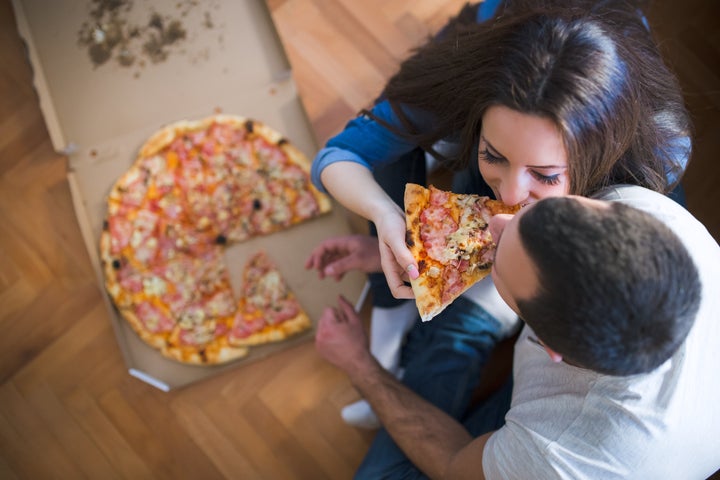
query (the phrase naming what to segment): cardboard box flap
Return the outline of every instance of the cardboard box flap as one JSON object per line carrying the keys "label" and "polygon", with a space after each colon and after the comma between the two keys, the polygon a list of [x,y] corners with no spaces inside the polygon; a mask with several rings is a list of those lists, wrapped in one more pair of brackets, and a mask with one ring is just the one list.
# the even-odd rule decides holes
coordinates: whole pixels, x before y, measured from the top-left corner
{"label": "cardboard box flap", "polygon": [[161,125],[187,116],[188,112],[207,111],[208,106],[222,106],[230,96],[269,89],[274,82],[290,81],[289,64],[265,3],[261,0],[182,2],[175,0],[156,0],[149,2],[112,1],[50,2],[43,0],[13,0],[20,33],[27,44],[41,106],[56,150],[65,152],[103,142],[146,125]]}

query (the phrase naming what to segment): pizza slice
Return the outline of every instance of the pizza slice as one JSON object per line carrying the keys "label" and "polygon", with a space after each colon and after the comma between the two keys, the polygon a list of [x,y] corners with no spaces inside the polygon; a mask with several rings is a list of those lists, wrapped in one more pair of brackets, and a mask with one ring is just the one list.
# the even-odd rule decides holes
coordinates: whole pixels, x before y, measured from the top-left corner
{"label": "pizza slice", "polygon": [[228,335],[228,342],[234,346],[256,345],[280,341],[311,328],[312,322],[289,287],[279,270],[264,251],[260,251],[251,257],[244,269],[242,292],[233,325]]}
{"label": "pizza slice", "polygon": [[440,190],[432,186],[428,188],[410,183],[406,185],[404,201],[406,217],[406,242],[418,265],[419,277],[411,282],[422,321],[429,321],[443,310],[465,291],[490,273],[496,247],[488,228],[488,221],[494,214],[505,213],[513,214],[519,210],[519,206],[511,207],[489,197],[467,194],[457,194]]}
{"label": "pizza slice", "polygon": [[170,287],[162,298],[176,322],[161,351],[167,357],[184,363],[204,365],[220,364],[246,356],[249,351],[243,347],[239,348],[229,345],[226,338],[234,317],[237,303],[233,294],[229,273],[223,259],[221,246],[214,246],[202,254],[184,258],[178,258],[157,267],[158,272]]}

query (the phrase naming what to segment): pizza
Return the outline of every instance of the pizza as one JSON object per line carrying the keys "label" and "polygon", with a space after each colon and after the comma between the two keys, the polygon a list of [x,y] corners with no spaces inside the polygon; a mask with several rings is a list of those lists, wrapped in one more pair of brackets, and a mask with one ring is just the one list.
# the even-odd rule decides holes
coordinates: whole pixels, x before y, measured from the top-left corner
{"label": "pizza", "polygon": [[427,188],[416,184],[407,183],[405,191],[404,200],[406,219],[406,242],[418,265],[419,277],[410,281],[422,321],[429,321],[442,311],[471,286],[488,275],[491,271],[496,246],[489,231],[488,222],[493,215],[501,213],[513,214],[519,210],[519,206],[509,206],[488,197],[469,194],[457,194],[438,189],[431,185]]}
{"label": "pizza", "polygon": [[[107,197],[107,212],[100,240],[100,252],[106,289],[120,314],[143,340],[169,358],[185,363],[205,365],[224,363],[247,355],[249,342],[245,340],[250,330],[253,345],[282,339],[311,327],[310,322],[277,312],[291,304],[301,311],[284,281],[264,283],[262,288],[249,298],[235,298],[222,252],[228,245],[281,231],[330,211],[331,200],[311,184],[309,175],[310,161],[283,136],[263,123],[232,115],[216,115],[199,121],[181,121],[162,128],[143,144],[132,166],[112,187]],[[271,267],[267,252],[248,261],[246,281],[282,277],[276,267]],[[258,276],[259,263],[266,269],[266,277]],[[258,336],[254,326],[261,323],[262,318],[262,335]],[[248,295],[252,289],[244,284],[242,291]]]}
{"label": "pizza", "polygon": [[264,251],[260,251],[247,262],[243,274],[242,292],[232,327],[228,336],[229,343],[233,346],[247,346],[279,341],[310,328],[312,323],[276,266]]}

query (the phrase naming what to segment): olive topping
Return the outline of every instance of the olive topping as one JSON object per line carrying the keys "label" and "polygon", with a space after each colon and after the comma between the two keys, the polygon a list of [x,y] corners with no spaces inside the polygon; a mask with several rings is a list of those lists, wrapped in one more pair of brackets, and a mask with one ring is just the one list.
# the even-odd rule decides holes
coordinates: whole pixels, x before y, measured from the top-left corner
{"label": "olive topping", "polygon": [[118,270],[121,268],[121,263],[118,259],[114,259],[116,260],[113,260],[112,265],[113,269]]}
{"label": "olive topping", "polygon": [[247,120],[244,126],[248,133],[253,133],[254,125],[253,121],[251,120]]}
{"label": "olive topping", "polygon": [[258,199],[254,199],[253,202],[253,209],[255,210],[259,210],[262,208],[262,204],[260,200]]}
{"label": "olive topping", "polygon": [[215,242],[220,245],[224,245],[227,244],[227,237],[222,234],[219,234],[216,239]]}

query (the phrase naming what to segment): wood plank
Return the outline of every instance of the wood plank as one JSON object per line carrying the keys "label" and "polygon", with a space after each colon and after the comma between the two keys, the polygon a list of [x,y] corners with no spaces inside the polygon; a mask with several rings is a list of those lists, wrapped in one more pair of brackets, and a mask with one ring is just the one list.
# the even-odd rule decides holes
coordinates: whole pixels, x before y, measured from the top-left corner
{"label": "wood plank", "polygon": [[102,410],[95,399],[84,388],[77,388],[62,400],[67,410],[96,444],[122,478],[152,478],[152,466],[147,464],[134,450],[128,439],[121,434]]}
{"label": "wood plank", "polygon": [[[216,478],[221,477],[220,469],[205,452],[194,436],[188,431],[180,420],[173,408],[174,399],[182,392],[175,392],[165,393],[139,381],[126,376],[126,381],[118,389],[122,394],[125,400],[142,419],[149,431],[153,432],[153,437],[150,441],[154,444],[153,448],[161,450],[169,460],[160,465],[154,464],[154,474],[160,474],[167,479],[180,478]],[[206,397],[211,398],[216,392],[208,392]],[[201,408],[202,402],[195,405],[196,410]],[[202,383],[195,387],[203,389]]]}
{"label": "wood plank", "polygon": [[258,478],[264,478],[282,480],[289,480],[301,477],[295,473],[294,459],[283,458],[277,455],[274,445],[279,439],[268,437],[265,426],[257,424],[242,411],[223,399],[210,399],[203,411],[221,433],[226,437],[251,465],[253,469],[259,473]]}
{"label": "wood plank", "polygon": [[[238,444],[227,437],[206,413],[204,409],[199,408],[196,404],[179,399],[172,403],[172,408],[181,424],[190,436],[213,462],[225,478],[263,478],[259,471],[255,468],[250,460],[246,457],[246,453],[238,448]],[[220,420],[225,423],[225,419]]]}
{"label": "wood plank", "polygon": [[[25,355],[25,363],[13,379],[23,388],[48,379],[55,388],[59,385],[65,385],[71,387],[82,385],[84,376],[91,365],[86,361],[81,361],[77,366],[72,363],[77,357],[77,352],[93,342],[98,343],[101,338],[112,339],[112,331],[104,305],[100,301],[85,300],[84,305],[91,308],[87,313],[70,318],[71,324],[64,332],[49,343],[40,351]],[[55,308],[61,308],[65,300],[73,297],[82,299],[82,289],[75,292],[67,292],[62,302],[50,297],[44,299]],[[48,318],[54,313],[38,307],[37,314],[42,318]],[[28,323],[23,316],[18,318],[18,324]],[[85,292],[92,291],[91,286],[87,283]],[[99,342],[107,347],[107,340]],[[12,347],[3,344],[3,349]],[[115,362],[120,361],[119,353]],[[113,353],[105,351],[105,356]],[[59,317],[65,318],[61,311]],[[26,348],[30,346],[24,343],[22,345]],[[37,302],[42,306],[44,302]]]}
{"label": "wood plank", "polygon": [[11,381],[0,386],[0,415],[2,419],[0,430],[2,451],[13,452],[8,460],[11,464],[14,471],[32,478],[42,478],[50,472],[58,478],[80,478],[83,474],[74,461],[81,460],[77,458],[73,459],[66,450],[64,445],[53,436],[43,421]]}
{"label": "wood plank", "polygon": [[[283,422],[276,416],[277,411],[272,409],[259,398],[254,397],[241,406],[240,412],[247,421],[250,428],[254,429],[280,463],[290,468],[296,478],[329,479],[333,478],[326,475],[307,449],[307,445],[298,441],[293,437],[292,430],[296,428],[294,424],[287,424]],[[294,403],[295,393],[291,388],[285,392],[286,404]]]}
{"label": "wood plank", "polygon": [[66,450],[71,458],[83,459],[78,465],[86,478],[98,478],[109,479],[120,478],[115,470],[99,447],[73,417],[66,407],[44,381],[30,387],[23,395],[36,414],[40,416],[51,433]]}

